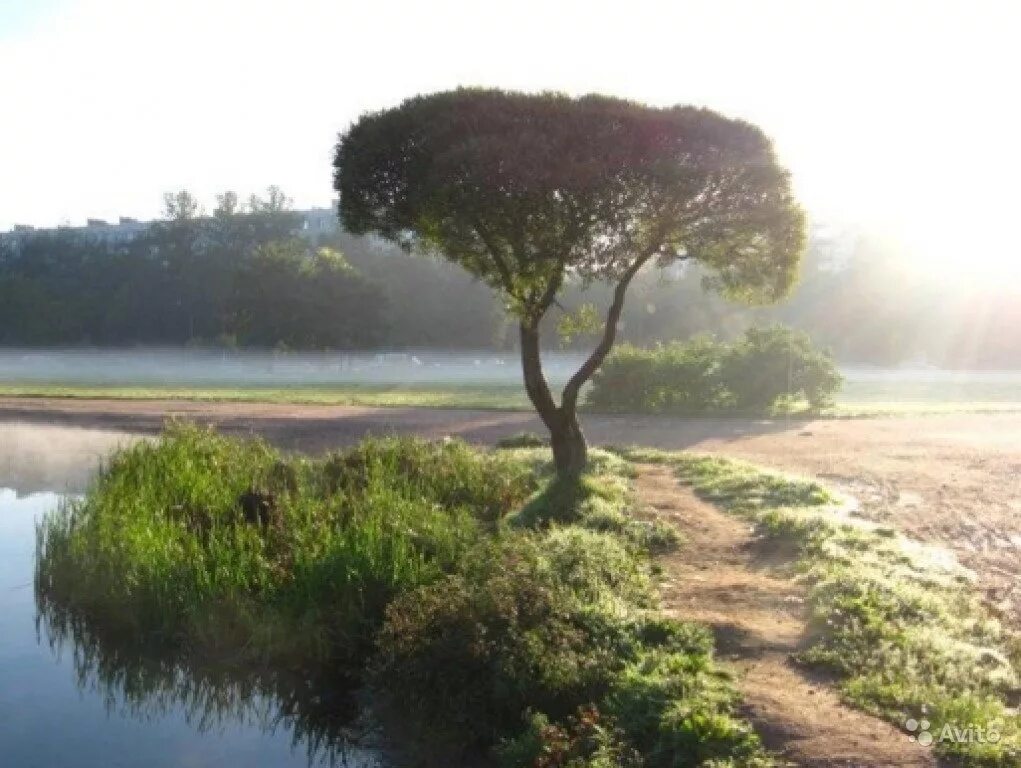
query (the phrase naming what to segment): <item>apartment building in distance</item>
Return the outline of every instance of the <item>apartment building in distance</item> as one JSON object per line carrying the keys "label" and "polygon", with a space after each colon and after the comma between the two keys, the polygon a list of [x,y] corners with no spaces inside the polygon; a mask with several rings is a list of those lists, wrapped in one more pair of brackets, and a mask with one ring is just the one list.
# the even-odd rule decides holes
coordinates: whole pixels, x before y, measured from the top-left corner
{"label": "apartment building in distance", "polygon": [[[120,217],[117,222],[88,218],[84,226],[63,225],[51,228],[41,228],[25,225],[16,225],[9,231],[0,233],[0,245],[18,245],[23,240],[32,236],[66,232],[96,241],[114,245],[130,242],[144,233],[156,222],[152,221],[143,221],[127,217]],[[340,227],[335,209],[330,207],[322,207],[292,212],[300,217],[298,235],[312,238],[333,233]]]}

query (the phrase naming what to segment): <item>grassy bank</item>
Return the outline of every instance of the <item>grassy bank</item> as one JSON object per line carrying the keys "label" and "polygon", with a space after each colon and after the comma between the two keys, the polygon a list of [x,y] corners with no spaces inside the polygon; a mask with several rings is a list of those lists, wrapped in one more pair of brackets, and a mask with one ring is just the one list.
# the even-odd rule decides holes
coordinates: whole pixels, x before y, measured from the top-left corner
{"label": "grassy bank", "polygon": [[[295,387],[280,388],[237,386],[147,386],[83,384],[0,384],[0,397],[137,400],[173,400],[201,402],[363,406],[368,407],[416,407],[499,410],[532,410],[520,384],[368,384],[349,384],[326,387]],[[999,386],[995,392],[950,386],[920,387],[908,383],[880,384],[851,382],[833,406],[812,418],[858,418],[965,413],[1021,413],[1021,394],[1016,387]]]}
{"label": "grassy bank", "polygon": [[1021,721],[1012,702],[1020,692],[1021,638],[992,617],[978,601],[968,575],[947,553],[903,539],[889,528],[872,526],[848,515],[842,501],[814,482],[765,473],[749,465],[717,458],[632,450],[632,458],[668,463],[704,499],[754,522],[763,536],[794,547],[793,573],[808,583],[813,632],[799,660],[836,677],[845,700],[904,729],[909,720],[925,722],[937,753],[958,758],[966,765],[1011,766],[1021,765]]}
{"label": "grassy bank", "polygon": [[163,399],[202,402],[299,404],[308,405],[341,405],[375,407],[420,407],[507,410],[525,410],[531,407],[520,385],[394,384],[349,384],[326,388],[293,386],[288,388],[205,386],[120,386],[85,384],[68,385],[58,384],[0,384],[0,397],[45,397],[75,399],[154,400]]}
{"label": "grassy bank", "polygon": [[[672,531],[631,517],[630,466],[621,458],[595,450],[591,470],[577,482],[556,482],[546,449],[520,446],[482,453],[457,442],[373,441],[320,460],[281,456],[263,443],[231,440],[192,427],[177,427],[154,443],[140,443],[116,455],[86,496],[45,519],[39,527],[36,585],[44,628],[52,641],[72,643],[77,657],[106,681],[140,695],[140,670],[169,670],[163,678],[229,679],[232,692],[252,690],[251,679],[270,676],[274,694],[310,723],[332,722],[325,711],[337,708],[324,681],[345,681],[372,692],[378,710],[402,724],[439,764],[479,757],[504,766],[755,766],[769,763],[753,733],[735,713],[735,692],[713,659],[711,638],[704,629],[659,616],[650,552],[676,544]],[[284,689],[284,680],[298,680],[316,696]]]}

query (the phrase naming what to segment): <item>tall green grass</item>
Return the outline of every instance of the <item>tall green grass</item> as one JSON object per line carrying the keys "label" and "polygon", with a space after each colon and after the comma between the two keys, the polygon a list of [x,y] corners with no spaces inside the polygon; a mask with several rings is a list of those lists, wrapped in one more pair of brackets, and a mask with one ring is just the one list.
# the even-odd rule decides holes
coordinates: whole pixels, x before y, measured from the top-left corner
{"label": "tall green grass", "polygon": [[[431,444],[405,439],[370,440],[351,452],[317,461],[283,457],[263,442],[231,440],[194,427],[177,426],[155,443],[143,442],[116,455],[83,500],[69,502],[42,522],[38,533],[37,591],[45,602],[97,620],[110,631],[166,646],[183,645],[211,658],[226,654],[252,661],[318,660],[341,653],[359,657],[370,643],[385,606],[394,595],[453,569],[462,553],[497,516],[513,508],[537,487],[529,468],[495,454],[479,453],[460,443]],[[251,491],[269,501],[271,520],[247,521],[239,499]]]}

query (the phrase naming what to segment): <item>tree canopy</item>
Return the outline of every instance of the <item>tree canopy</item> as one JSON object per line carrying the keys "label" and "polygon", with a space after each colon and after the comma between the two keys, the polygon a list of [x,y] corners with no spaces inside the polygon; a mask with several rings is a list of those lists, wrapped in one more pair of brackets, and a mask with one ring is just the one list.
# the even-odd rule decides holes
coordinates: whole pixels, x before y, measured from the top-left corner
{"label": "tree canopy", "polygon": [[793,200],[786,171],[778,165],[770,142],[756,126],[693,107],[653,108],[600,95],[574,99],[558,94],[529,95],[491,90],[460,90],[410,99],[398,108],[365,116],[341,139],[336,156],[336,181],[343,223],[353,233],[375,232],[387,238],[441,253],[505,294],[522,315],[541,306],[546,289],[568,269],[584,279],[621,279],[638,260],[694,258],[712,269],[715,282],[729,294],[768,302],[784,296],[792,285],[804,238],[802,213]]}
{"label": "tree canopy", "polygon": [[85,231],[63,230],[29,233],[15,241],[0,239],[0,344],[230,344],[311,348],[366,348],[387,342],[387,296],[377,282],[366,278],[337,252],[299,236],[301,216],[289,210],[285,195],[272,187],[266,200],[256,198],[244,209],[233,192],[220,194],[213,216],[198,216],[201,207],[195,197],[186,191],[166,195],[166,217],[127,240],[106,239]]}

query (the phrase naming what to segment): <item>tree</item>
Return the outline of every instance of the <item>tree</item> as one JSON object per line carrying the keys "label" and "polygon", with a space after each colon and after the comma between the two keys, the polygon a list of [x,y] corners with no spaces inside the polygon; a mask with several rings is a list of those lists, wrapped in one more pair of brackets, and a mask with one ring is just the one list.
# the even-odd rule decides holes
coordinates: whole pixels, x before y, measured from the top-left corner
{"label": "tree", "polygon": [[[693,107],[655,108],[604,96],[531,95],[493,90],[463,89],[408,99],[396,108],[363,116],[340,138],[335,158],[335,188],[340,193],[339,213],[347,229],[359,234],[372,232],[414,249],[438,252],[501,292],[518,322],[525,390],[550,434],[558,474],[577,474],[587,462],[586,443],[577,419],[578,394],[612,348],[629,284],[645,266],[694,259],[709,270],[708,283],[731,297],[770,303],[785,295],[793,284],[804,243],[804,216],[791,194],[788,172],[779,165],[769,140],[756,126]],[[598,343],[555,401],[542,370],[538,327],[568,280],[612,282],[614,289]]]}
{"label": "tree", "polygon": [[163,215],[168,221],[179,222],[191,220],[202,214],[201,206],[195,196],[186,190],[182,190],[175,193],[164,193],[164,210]]}
{"label": "tree", "polygon": [[216,195],[217,204],[213,214],[216,219],[226,219],[237,215],[241,212],[241,208],[238,196],[236,192],[229,190]]}
{"label": "tree", "polygon": [[249,208],[251,212],[255,214],[264,213],[277,213],[290,210],[293,201],[288,197],[279,186],[272,185],[267,188],[267,198],[261,198],[255,194],[249,196]]}
{"label": "tree", "polygon": [[267,347],[283,343],[292,348],[309,349],[370,347],[384,342],[387,330],[386,303],[381,288],[366,279],[353,268],[339,251],[324,247],[313,247],[299,238],[270,241],[257,247],[253,256],[244,262],[237,273],[234,298],[237,336],[245,342]]}

